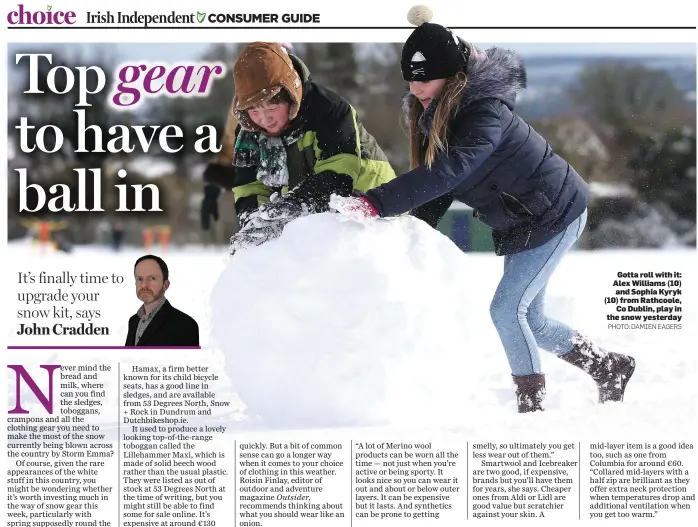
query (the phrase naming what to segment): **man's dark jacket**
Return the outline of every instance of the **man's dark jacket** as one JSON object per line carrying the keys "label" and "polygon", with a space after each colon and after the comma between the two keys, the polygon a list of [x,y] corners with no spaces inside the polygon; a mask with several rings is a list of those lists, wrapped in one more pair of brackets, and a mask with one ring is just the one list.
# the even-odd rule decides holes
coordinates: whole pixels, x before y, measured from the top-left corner
{"label": "man's dark jacket", "polygon": [[[153,347],[161,346],[165,347],[180,346],[199,346],[199,331],[198,324],[193,318],[172,306],[166,299],[162,306],[149,323],[137,345]],[[136,331],[139,323],[139,317],[136,313],[129,320],[129,325],[126,346],[135,346]]]}
{"label": "man's dark jacket", "polygon": [[[589,192],[587,184],[567,162],[555,153],[545,139],[513,111],[517,93],[526,87],[526,73],[522,60],[512,51],[494,47],[481,55],[469,68],[468,79],[457,114],[450,122],[447,152],[438,154],[430,170],[422,165],[391,181],[367,192],[366,196],[382,216],[392,216],[412,210],[412,214],[435,225],[454,199],[471,206],[476,217],[491,228],[496,252],[500,255],[515,253],[542,245],[566,229],[587,207]],[[409,93],[405,99],[406,113],[412,105],[422,104]]]}

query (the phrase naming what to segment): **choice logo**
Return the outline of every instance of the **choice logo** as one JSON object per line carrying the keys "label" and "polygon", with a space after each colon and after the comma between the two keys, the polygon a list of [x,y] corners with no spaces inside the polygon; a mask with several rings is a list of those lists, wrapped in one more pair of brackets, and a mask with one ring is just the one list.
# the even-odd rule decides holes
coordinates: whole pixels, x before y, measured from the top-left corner
{"label": "choice logo", "polygon": [[45,11],[40,10],[36,11],[30,11],[25,8],[23,4],[18,4],[18,10],[10,12],[7,17],[8,24],[13,25],[61,25],[66,24],[71,25],[76,23],[76,14],[72,11],[52,11],[53,5],[47,5]]}

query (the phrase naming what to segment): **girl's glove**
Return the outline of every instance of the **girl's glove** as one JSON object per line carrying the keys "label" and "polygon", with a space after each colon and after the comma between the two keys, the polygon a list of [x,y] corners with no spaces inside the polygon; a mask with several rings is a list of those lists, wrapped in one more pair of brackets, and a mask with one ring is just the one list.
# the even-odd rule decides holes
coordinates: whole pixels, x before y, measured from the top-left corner
{"label": "girl's glove", "polygon": [[378,211],[368,199],[362,196],[360,197],[353,196],[345,197],[332,195],[329,204],[330,209],[339,213],[352,219],[360,220],[379,216]]}

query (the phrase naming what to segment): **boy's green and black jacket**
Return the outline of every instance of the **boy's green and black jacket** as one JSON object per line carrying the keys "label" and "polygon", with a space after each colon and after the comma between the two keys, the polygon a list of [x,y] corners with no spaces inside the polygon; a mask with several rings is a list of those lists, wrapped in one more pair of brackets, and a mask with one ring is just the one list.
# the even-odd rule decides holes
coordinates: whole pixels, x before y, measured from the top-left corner
{"label": "boy's green and black jacket", "polygon": [[286,147],[289,184],[282,189],[270,188],[257,179],[257,167],[237,167],[232,165],[233,161],[235,138],[241,129],[231,114],[227,125],[222,148],[215,161],[222,170],[207,170],[204,174],[204,181],[233,189],[237,214],[255,209],[268,200],[273,192],[279,191],[283,194],[292,189],[295,197],[312,206],[314,212],[325,211],[331,194],[350,195],[354,190],[363,192],[395,178],[395,174],[386,157],[374,138],[367,132],[359,120],[353,107],[336,93],[314,83],[305,64],[295,56],[291,55],[293,63],[303,82],[303,96],[298,114],[289,126],[302,129],[302,136],[298,141]]}

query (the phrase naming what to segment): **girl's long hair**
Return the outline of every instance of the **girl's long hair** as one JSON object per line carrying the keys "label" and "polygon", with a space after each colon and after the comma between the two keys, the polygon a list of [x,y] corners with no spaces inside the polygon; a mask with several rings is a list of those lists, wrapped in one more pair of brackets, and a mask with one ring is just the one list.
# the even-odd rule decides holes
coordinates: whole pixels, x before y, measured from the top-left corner
{"label": "girl's long hair", "polygon": [[408,126],[410,170],[425,163],[430,169],[437,153],[447,151],[447,137],[449,120],[456,114],[461,99],[461,95],[467,84],[467,78],[464,72],[460,72],[447,80],[439,98],[429,133],[428,138],[419,125],[419,121],[425,110],[417,100],[410,105],[408,117]]}

